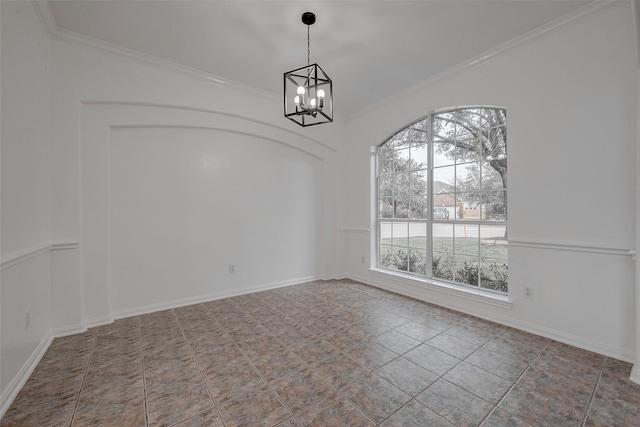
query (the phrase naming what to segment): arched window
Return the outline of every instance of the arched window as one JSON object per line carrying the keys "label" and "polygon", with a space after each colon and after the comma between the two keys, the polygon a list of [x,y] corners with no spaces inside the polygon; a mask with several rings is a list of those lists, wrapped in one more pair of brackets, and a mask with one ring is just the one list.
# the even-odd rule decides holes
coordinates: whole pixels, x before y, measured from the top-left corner
{"label": "arched window", "polygon": [[507,130],[505,109],[492,107],[464,107],[436,112],[402,129],[377,147],[376,185],[377,189],[377,266],[382,269],[402,272],[438,282],[467,286],[503,293],[508,291],[507,188]]}

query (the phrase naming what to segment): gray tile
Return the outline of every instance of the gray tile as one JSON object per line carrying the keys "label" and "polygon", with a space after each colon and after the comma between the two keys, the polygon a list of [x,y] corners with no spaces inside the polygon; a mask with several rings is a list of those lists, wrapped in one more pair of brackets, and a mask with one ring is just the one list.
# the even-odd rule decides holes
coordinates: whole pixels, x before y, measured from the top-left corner
{"label": "gray tile", "polygon": [[499,404],[499,407],[524,420],[532,424],[548,426],[554,425],[571,426],[580,426],[584,413],[582,406],[560,396],[547,396],[516,385]]}
{"label": "gray tile", "polygon": [[499,408],[495,408],[495,409],[489,416],[482,425],[482,427],[533,427],[532,425],[520,419],[514,415],[506,411]]}
{"label": "gray tile", "polygon": [[306,409],[296,416],[302,426],[316,426],[320,427],[331,426],[374,426],[375,424],[370,420],[350,402],[339,394],[333,394],[333,395],[321,401]]}
{"label": "gray tile", "polygon": [[377,375],[372,373],[348,385],[339,392],[349,400],[369,418],[376,423],[380,423],[386,418],[409,401],[411,397]]}
{"label": "gray tile", "polygon": [[438,379],[437,375],[402,357],[400,357],[379,368],[375,372],[387,381],[411,396],[415,396],[423,391],[434,382]]}
{"label": "gray tile", "polygon": [[459,363],[461,360],[456,358],[451,355],[428,345],[424,344],[404,354],[404,357],[413,362],[438,375],[443,375]]}
{"label": "gray tile", "polygon": [[372,341],[367,341],[360,343],[355,343],[343,349],[343,353],[358,363],[369,369],[374,370],[399,356],[395,353]]}
{"label": "gray tile", "polygon": [[321,400],[335,392],[335,390],[317,374],[307,368],[294,370],[274,380],[269,383],[273,389],[280,397],[284,403],[294,415],[303,409]]}
{"label": "gray tile", "polygon": [[423,404],[434,412],[447,420],[457,426],[478,426],[492,409],[493,405],[466,391],[442,379],[435,383],[422,393],[416,397],[416,400]]}
{"label": "gray tile", "polygon": [[412,400],[382,423],[381,426],[386,427],[426,426],[435,427],[453,427],[453,425],[449,422],[417,401]]}
{"label": "gray tile", "polygon": [[429,345],[445,352],[460,359],[464,359],[477,350],[479,346],[475,344],[468,343],[468,342],[447,334],[448,333],[443,333],[427,341],[425,344]]}
{"label": "gray tile", "polygon": [[441,333],[441,331],[431,328],[415,321],[411,321],[395,328],[395,330],[408,336],[419,341],[423,342],[428,340],[432,338]]}
{"label": "gray tile", "polygon": [[390,330],[379,335],[373,339],[373,341],[398,354],[402,354],[412,349],[421,344],[421,342],[394,330]]}
{"label": "gray tile", "polygon": [[503,378],[513,382],[517,380],[527,368],[529,366],[529,362],[517,357],[515,358],[506,356],[480,348],[466,359],[464,361],[473,365],[495,374]]}
{"label": "gray tile", "polygon": [[446,374],[443,378],[452,383],[472,393],[490,403],[497,404],[502,397],[507,393],[513,383],[496,375],[464,362],[463,361]]}
{"label": "gray tile", "polygon": [[592,427],[636,425],[640,415],[640,386],[628,380],[632,365],[544,338],[354,282],[352,280],[313,282],[128,318],[75,335],[55,339],[1,421],[0,426],[21,425],[83,425],[164,425],[193,426],[277,425],[285,427],[304,425],[455,425],[512,426],[583,425]]}

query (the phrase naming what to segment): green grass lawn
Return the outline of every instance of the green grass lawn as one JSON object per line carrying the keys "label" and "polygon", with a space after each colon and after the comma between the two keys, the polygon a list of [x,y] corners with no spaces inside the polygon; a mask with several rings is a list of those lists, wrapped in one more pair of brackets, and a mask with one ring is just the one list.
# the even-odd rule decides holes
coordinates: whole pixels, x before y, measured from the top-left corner
{"label": "green grass lawn", "polygon": [[[380,245],[388,245],[413,248],[416,249],[426,249],[426,237],[410,237],[408,238],[384,238],[380,240]],[[493,240],[486,240],[481,246],[481,256],[486,258],[499,259],[506,261],[508,257],[508,245],[493,244]],[[455,239],[455,249],[457,254],[471,255],[473,256],[478,254],[478,239],[469,237],[459,237]],[[434,251],[444,251],[453,252],[453,239],[442,237],[433,237],[433,247]]]}
{"label": "green grass lawn", "polygon": [[[480,273],[480,286],[484,288],[506,292],[507,288],[506,282],[508,257],[508,245],[496,243],[491,238],[480,242],[480,252],[482,260],[480,267],[482,271],[478,272],[478,239],[473,237],[459,237],[455,239],[455,258],[453,248],[453,239],[444,237],[433,237],[433,267],[434,277],[478,286],[478,273]],[[424,264],[427,258],[425,237],[411,237],[409,238],[381,238],[380,257],[383,266],[403,270],[409,269],[416,274],[425,274]],[[409,268],[406,262],[402,263],[402,257],[391,257],[392,245],[394,252],[402,251],[405,260],[407,246],[411,249],[412,255]],[[411,263],[418,264],[413,268]]]}

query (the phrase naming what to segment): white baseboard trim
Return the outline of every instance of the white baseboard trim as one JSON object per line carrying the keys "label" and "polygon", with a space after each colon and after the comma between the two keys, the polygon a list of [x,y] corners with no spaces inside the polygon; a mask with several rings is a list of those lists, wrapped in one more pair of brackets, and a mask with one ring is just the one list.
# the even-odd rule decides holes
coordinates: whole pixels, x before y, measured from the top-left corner
{"label": "white baseboard trim", "polygon": [[71,325],[52,329],[52,334],[53,338],[58,338],[82,333],[86,332],[88,328],[83,324],[77,324],[75,325]]}
{"label": "white baseboard trim", "polygon": [[629,380],[637,384],[640,384],[640,364],[636,362],[633,367],[630,376]]}
{"label": "white baseboard trim", "polygon": [[[554,340],[623,361],[632,363],[636,360],[633,350],[608,345],[579,336],[567,333],[543,326],[528,322],[515,319],[492,312],[481,310],[469,305],[465,304],[463,299],[457,298],[446,298],[445,294],[441,299],[435,294],[423,288],[415,287],[400,288],[390,283],[379,281],[373,282],[370,278],[357,275],[351,275],[347,278],[386,290],[438,305],[467,314]],[[636,376],[640,376],[640,367],[636,372]],[[436,296],[435,298],[429,298],[430,294]]]}
{"label": "white baseboard trim", "polygon": [[120,319],[165,310],[223,299],[263,291],[304,283],[316,280],[323,280],[322,278],[315,276],[304,277],[252,286],[226,291],[219,292],[181,299],[120,310],[112,312],[113,319]]}
{"label": "white baseboard trim", "polygon": [[83,330],[94,327],[101,326],[113,323],[114,319],[114,317],[110,315],[103,315],[105,316],[100,316],[92,318],[85,320],[84,324],[83,325]]}
{"label": "white baseboard trim", "polygon": [[54,338],[49,334],[43,338],[18,373],[12,380],[2,394],[0,398],[0,419],[2,418],[13,402],[16,397],[31,375],[49,347],[53,339]]}

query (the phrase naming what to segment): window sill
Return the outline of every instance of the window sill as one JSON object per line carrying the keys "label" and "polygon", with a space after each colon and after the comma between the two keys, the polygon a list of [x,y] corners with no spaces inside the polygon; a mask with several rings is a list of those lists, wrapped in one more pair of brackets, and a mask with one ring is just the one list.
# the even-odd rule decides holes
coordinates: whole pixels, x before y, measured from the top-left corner
{"label": "window sill", "polygon": [[509,310],[512,308],[513,302],[508,295],[503,295],[477,289],[472,289],[467,287],[426,279],[422,279],[409,274],[374,268],[368,270],[375,276],[389,280],[389,279],[402,284],[441,293],[482,303]]}

